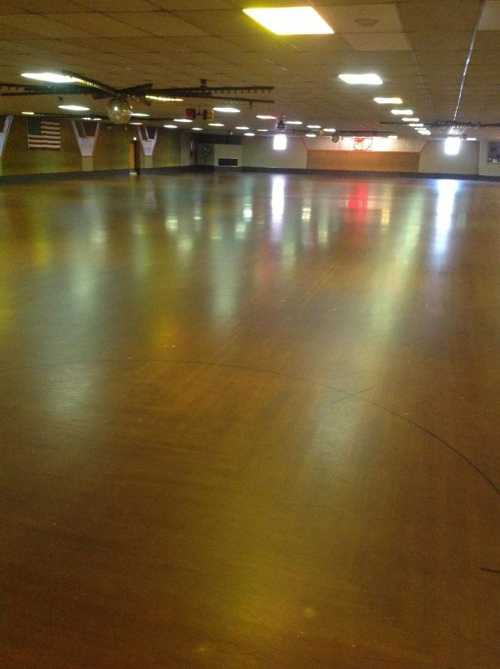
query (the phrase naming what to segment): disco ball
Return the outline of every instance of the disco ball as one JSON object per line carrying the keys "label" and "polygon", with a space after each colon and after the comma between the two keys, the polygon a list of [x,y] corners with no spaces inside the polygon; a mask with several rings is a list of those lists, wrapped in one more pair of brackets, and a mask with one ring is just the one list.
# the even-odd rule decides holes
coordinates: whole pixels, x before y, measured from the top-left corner
{"label": "disco ball", "polygon": [[128,123],[131,117],[132,109],[127,100],[117,99],[112,99],[107,107],[107,113],[108,117],[113,123],[117,124],[121,124]]}

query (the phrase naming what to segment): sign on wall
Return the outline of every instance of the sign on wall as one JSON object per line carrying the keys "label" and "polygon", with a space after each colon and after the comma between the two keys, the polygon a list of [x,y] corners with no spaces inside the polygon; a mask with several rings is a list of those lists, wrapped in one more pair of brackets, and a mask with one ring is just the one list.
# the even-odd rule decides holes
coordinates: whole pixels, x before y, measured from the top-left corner
{"label": "sign on wall", "polygon": [[488,163],[496,163],[494,164],[500,163],[500,142],[488,142]]}

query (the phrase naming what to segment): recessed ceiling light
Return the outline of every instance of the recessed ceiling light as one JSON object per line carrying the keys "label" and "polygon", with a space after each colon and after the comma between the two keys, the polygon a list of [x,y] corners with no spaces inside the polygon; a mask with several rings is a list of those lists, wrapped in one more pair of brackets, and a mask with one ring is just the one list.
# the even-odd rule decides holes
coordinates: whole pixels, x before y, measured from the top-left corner
{"label": "recessed ceiling light", "polygon": [[257,129],[257,132],[264,133],[268,132],[268,129]]}
{"label": "recessed ceiling light", "polygon": [[140,112],[132,112],[131,115],[133,117],[149,117],[150,115],[151,114]]}
{"label": "recessed ceiling light", "polygon": [[213,111],[221,113],[229,113],[233,114],[236,113],[240,113],[240,109],[233,107],[229,106],[221,107],[217,106],[219,107],[213,107]]}
{"label": "recessed ceiling light", "polygon": [[333,34],[334,30],[331,27],[314,8],[306,6],[298,6],[296,7],[260,8],[249,8],[243,9],[243,12],[265,28],[278,35],[302,35]]}
{"label": "recessed ceiling light", "polygon": [[254,137],[255,135],[255,133],[251,132],[246,132],[245,131],[244,136],[250,137]]}
{"label": "recessed ceiling light", "polygon": [[314,133],[306,133],[306,135],[305,136],[309,138],[314,138],[318,136]]}
{"label": "recessed ceiling light", "polygon": [[177,129],[178,127],[177,125],[171,124],[166,124],[162,127],[164,127],[168,129]]}
{"label": "recessed ceiling light", "polygon": [[244,130],[246,131],[251,129],[247,126],[236,126],[235,130]]}
{"label": "recessed ceiling light", "polygon": [[129,125],[140,126],[144,125],[142,124],[144,123],[140,122],[134,121],[136,122],[130,122]]}
{"label": "recessed ceiling light", "polygon": [[418,122],[421,120],[417,117],[404,117],[401,119],[405,122],[410,123]]}
{"label": "recessed ceiling light", "polygon": [[224,127],[224,125],[223,123],[219,123],[216,122],[212,123],[207,124],[212,127]]}
{"label": "recessed ceiling light", "polygon": [[336,128],[330,127],[332,128],[324,128],[323,131],[329,133],[334,133],[336,132]]}
{"label": "recessed ceiling light", "polygon": [[383,80],[378,74],[374,73],[342,73],[337,77],[344,82],[350,85],[373,85],[377,86],[383,84]]}
{"label": "recessed ceiling light", "polygon": [[73,83],[83,81],[76,77],[71,76],[58,73],[50,72],[26,72],[21,74],[21,76],[27,78],[50,83]]}
{"label": "recessed ceiling light", "polygon": [[262,120],[276,120],[277,117],[272,115],[264,115],[260,114],[255,116],[257,117],[255,118]]}
{"label": "recessed ceiling light", "polygon": [[393,109],[392,111],[391,109],[391,114],[398,116],[413,116],[414,112],[412,109]]}
{"label": "recessed ceiling light", "polygon": [[175,123],[191,123],[193,122],[192,119],[182,118],[175,118],[173,119]]}
{"label": "recessed ceiling light", "polygon": [[307,125],[307,128],[310,129],[321,129],[321,125]]}
{"label": "recessed ceiling light", "polygon": [[151,100],[165,102],[183,102],[185,98],[177,97],[162,96],[152,95],[145,95],[145,98]]}
{"label": "recessed ceiling light", "polygon": [[395,105],[399,104],[403,104],[403,100],[401,98],[397,97],[375,97],[374,100],[377,104],[384,105],[395,104]]}
{"label": "recessed ceiling light", "polygon": [[302,125],[302,121],[294,120],[290,120],[292,121],[285,121],[285,124],[288,125],[296,125],[294,126]]}
{"label": "recessed ceiling light", "polygon": [[192,127],[191,130],[194,131],[198,132],[203,131],[203,128],[199,127]]}
{"label": "recessed ceiling light", "polygon": [[35,113],[31,111],[24,111],[20,113],[23,115],[28,116],[36,115],[35,114]]}
{"label": "recessed ceiling light", "polygon": [[478,141],[476,137],[468,137],[467,136],[466,141]]}
{"label": "recessed ceiling light", "polygon": [[424,126],[424,124],[422,123],[409,123],[409,127],[418,128],[423,128]]}
{"label": "recessed ceiling light", "polygon": [[422,135],[429,136],[431,135],[431,131],[426,128],[419,128],[421,129],[417,129],[417,132]]}
{"label": "recessed ceiling light", "polygon": [[78,105],[68,104],[70,105],[58,105],[58,108],[61,109],[69,111],[89,111],[90,108],[84,106]]}

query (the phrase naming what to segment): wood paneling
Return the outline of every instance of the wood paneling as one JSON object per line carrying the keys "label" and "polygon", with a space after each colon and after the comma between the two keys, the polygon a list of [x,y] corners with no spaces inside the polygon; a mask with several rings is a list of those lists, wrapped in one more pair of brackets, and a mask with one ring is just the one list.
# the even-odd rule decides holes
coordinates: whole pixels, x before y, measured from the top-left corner
{"label": "wood paneling", "polygon": [[379,152],[357,151],[314,150],[308,152],[308,159],[307,166],[311,169],[317,169],[343,171],[412,172],[418,172],[419,160],[419,154],[411,152]]}

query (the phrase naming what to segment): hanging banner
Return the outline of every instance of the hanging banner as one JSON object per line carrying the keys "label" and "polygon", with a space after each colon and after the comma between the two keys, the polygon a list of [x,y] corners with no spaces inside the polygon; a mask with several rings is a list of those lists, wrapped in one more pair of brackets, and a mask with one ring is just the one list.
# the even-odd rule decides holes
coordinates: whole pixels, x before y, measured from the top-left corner
{"label": "hanging banner", "polygon": [[0,116],[0,156],[2,156],[4,148],[5,147],[10,130],[13,120],[12,114],[7,116]]}
{"label": "hanging banner", "polygon": [[145,156],[153,156],[158,136],[158,128],[154,127],[142,126],[138,126],[137,131],[138,136],[141,143],[142,149]]}
{"label": "hanging banner", "polygon": [[[91,122],[93,123],[72,120],[72,125],[79,149],[82,157],[92,157],[94,152],[96,143],[99,133],[99,122]],[[93,134],[89,134],[89,130],[93,130]]]}

